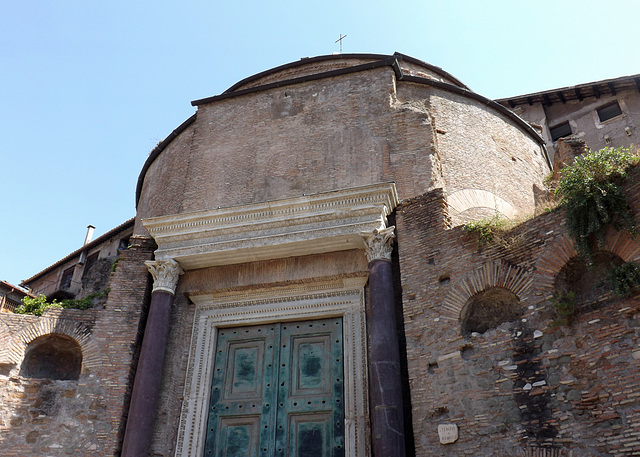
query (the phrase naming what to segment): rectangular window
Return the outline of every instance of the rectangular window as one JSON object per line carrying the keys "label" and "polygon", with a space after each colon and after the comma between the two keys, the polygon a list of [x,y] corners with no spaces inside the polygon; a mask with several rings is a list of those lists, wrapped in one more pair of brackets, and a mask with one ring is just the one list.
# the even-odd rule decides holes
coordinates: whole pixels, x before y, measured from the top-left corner
{"label": "rectangular window", "polygon": [[118,250],[122,250],[127,249],[130,243],[130,238],[128,237],[120,240],[118,248]]}
{"label": "rectangular window", "polygon": [[604,122],[613,118],[621,115],[622,113],[621,107],[617,101],[606,105],[602,107],[597,109],[597,112],[600,122]]}
{"label": "rectangular window", "polygon": [[70,288],[72,281],[75,268],[75,266],[65,270],[62,276],[61,282],[60,289],[64,290],[68,290]]}
{"label": "rectangular window", "polygon": [[97,261],[99,256],[99,252],[97,252],[87,257],[83,273],[83,279],[85,278],[90,271],[92,267]]}
{"label": "rectangular window", "polygon": [[568,136],[572,133],[571,127],[568,121],[550,128],[550,132],[552,141],[556,141],[560,138]]}

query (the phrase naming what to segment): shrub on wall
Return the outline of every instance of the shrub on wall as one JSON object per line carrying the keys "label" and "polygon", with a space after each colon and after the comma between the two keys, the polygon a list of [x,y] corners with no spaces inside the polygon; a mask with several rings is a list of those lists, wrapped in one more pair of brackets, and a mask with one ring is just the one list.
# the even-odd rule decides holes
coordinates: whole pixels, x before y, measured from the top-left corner
{"label": "shrub on wall", "polygon": [[593,256],[594,244],[597,240],[599,247],[603,244],[607,226],[611,223],[618,230],[626,229],[635,235],[636,227],[626,197],[622,190],[622,184],[627,177],[628,169],[640,162],[640,157],[630,149],[620,148],[605,148],[576,158],[573,164],[567,166],[560,171],[560,178],[556,192],[560,199],[560,203],[566,208],[568,233],[575,241],[579,252],[589,258]]}
{"label": "shrub on wall", "polygon": [[497,215],[489,219],[484,219],[467,223],[464,227],[465,232],[476,234],[478,238],[478,242],[481,246],[490,244],[498,233],[505,231],[506,227],[505,220],[498,215]]}
{"label": "shrub on wall", "polygon": [[640,267],[635,263],[630,262],[620,265],[615,265],[609,268],[606,272],[606,281],[610,288],[620,297],[628,297],[634,294],[640,287]]}
{"label": "shrub on wall", "polygon": [[47,302],[47,299],[45,295],[38,295],[37,297],[33,298],[26,296],[22,298],[22,304],[15,308],[14,313],[19,314],[29,314],[39,316],[41,316],[45,309],[53,307],[54,308],[62,308],[62,305],[55,300],[52,302]]}
{"label": "shrub on wall", "polygon": [[553,321],[552,326],[569,326],[573,321],[577,311],[576,294],[572,290],[567,292],[555,292],[551,300],[555,311],[557,315],[557,319]]}
{"label": "shrub on wall", "polygon": [[94,299],[105,298],[108,294],[109,290],[107,289],[97,293],[91,294],[82,299],[66,299],[59,302],[55,299],[51,302],[48,302],[45,295],[38,295],[37,297],[33,298],[27,296],[23,297],[21,305],[15,308],[14,313],[19,314],[29,314],[39,316],[41,316],[46,309],[51,308],[76,309],[88,309],[93,307],[94,303]]}

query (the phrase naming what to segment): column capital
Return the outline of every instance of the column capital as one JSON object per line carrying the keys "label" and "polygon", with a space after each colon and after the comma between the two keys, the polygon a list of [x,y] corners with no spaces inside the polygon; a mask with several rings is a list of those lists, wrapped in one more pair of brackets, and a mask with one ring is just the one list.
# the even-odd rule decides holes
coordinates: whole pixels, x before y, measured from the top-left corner
{"label": "column capital", "polygon": [[145,261],[145,263],[154,280],[153,291],[163,291],[175,294],[176,286],[180,275],[184,273],[178,262],[172,259],[166,259],[168,260]]}
{"label": "column capital", "polygon": [[379,229],[375,229],[371,232],[361,232],[360,234],[365,243],[367,259],[370,263],[374,260],[383,260],[390,261],[393,247],[393,240],[395,237],[395,226],[390,226],[390,227]]}

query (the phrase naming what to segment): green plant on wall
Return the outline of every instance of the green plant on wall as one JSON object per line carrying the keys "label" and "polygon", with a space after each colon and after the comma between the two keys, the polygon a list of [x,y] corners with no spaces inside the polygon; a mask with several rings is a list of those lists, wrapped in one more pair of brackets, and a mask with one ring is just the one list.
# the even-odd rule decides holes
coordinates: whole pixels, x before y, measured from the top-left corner
{"label": "green plant on wall", "polygon": [[79,299],[65,299],[58,302],[55,298],[52,302],[48,302],[46,296],[41,294],[34,298],[26,296],[22,298],[22,304],[15,308],[14,313],[19,314],[29,314],[39,316],[41,316],[46,309],[51,308],[76,309],[80,309],[82,310],[92,308],[94,305],[94,299],[105,298],[109,292],[109,288],[100,292],[87,295],[85,298]]}
{"label": "green plant on wall", "polygon": [[566,326],[572,323],[577,311],[577,305],[576,294],[574,291],[562,292],[555,291],[551,299],[551,302],[557,315],[557,319],[553,321],[553,326]]}
{"label": "green plant on wall", "polygon": [[640,287],[640,266],[633,262],[630,262],[615,266],[612,266],[605,271],[605,281],[616,294],[621,297],[628,297],[634,294]]}
{"label": "green plant on wall", "polygon": [[622,190],[622,184],[627,177],[628,169],[637,164],[640,159],[637,154],[626,148],[605,148],[576,158],[573,164],[567,166],[561,170],[556,195],[560,197],[560,204],[566,208],[568,233],[575,241],[579,252],[588,258],[592,258],[595,241],[602,245],[608,224],[612,224],[618,230],[625,229],[635,235],[636,227],[625,195]]}
{"label": "green plant on wall", "polygon": [[29,314],[39,316],[41,316],[45,309],[50,308],[62,308],[62,305],[55,300],[52,302],[47,302],[47,299],[45,295],[38,295],[37,297],[33,298],[26,296],[21,299],[22,304],[15,308],[14,313],[19,314]]}
{"label": "green plant on wall", "polygon": [[507,250],[517,248],[523,240],[522,235],[513,236],[510,231],[526,219],[513,220],[507,219],[498,214],[493,217],[467,223],[463,227],[466,232],[475,235],[479,246],[486,246],[490,244],[495,244]]}
{"label": "green plant on wall", "polygon": [[478,238],[478,242],[481,246],[490,244],[498,233],[503,232],[506,228],[505,220],[498,215],[496,215],[491,218],[470,222],[464,225],[464,230],[469,233],[475,234]]}

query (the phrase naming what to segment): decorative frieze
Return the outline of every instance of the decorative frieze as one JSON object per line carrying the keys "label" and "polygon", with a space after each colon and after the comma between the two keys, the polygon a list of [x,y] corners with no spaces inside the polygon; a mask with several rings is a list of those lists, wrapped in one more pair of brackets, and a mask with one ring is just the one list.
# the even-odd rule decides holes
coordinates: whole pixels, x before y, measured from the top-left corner
{"label": "decorative frieze", "polygon": [[145,263],[154,280],[153,291],[165,291],[174,294],[179,277],[179,275],[185,273],[177,262],[171,258],[166,260],[145,261]]}

